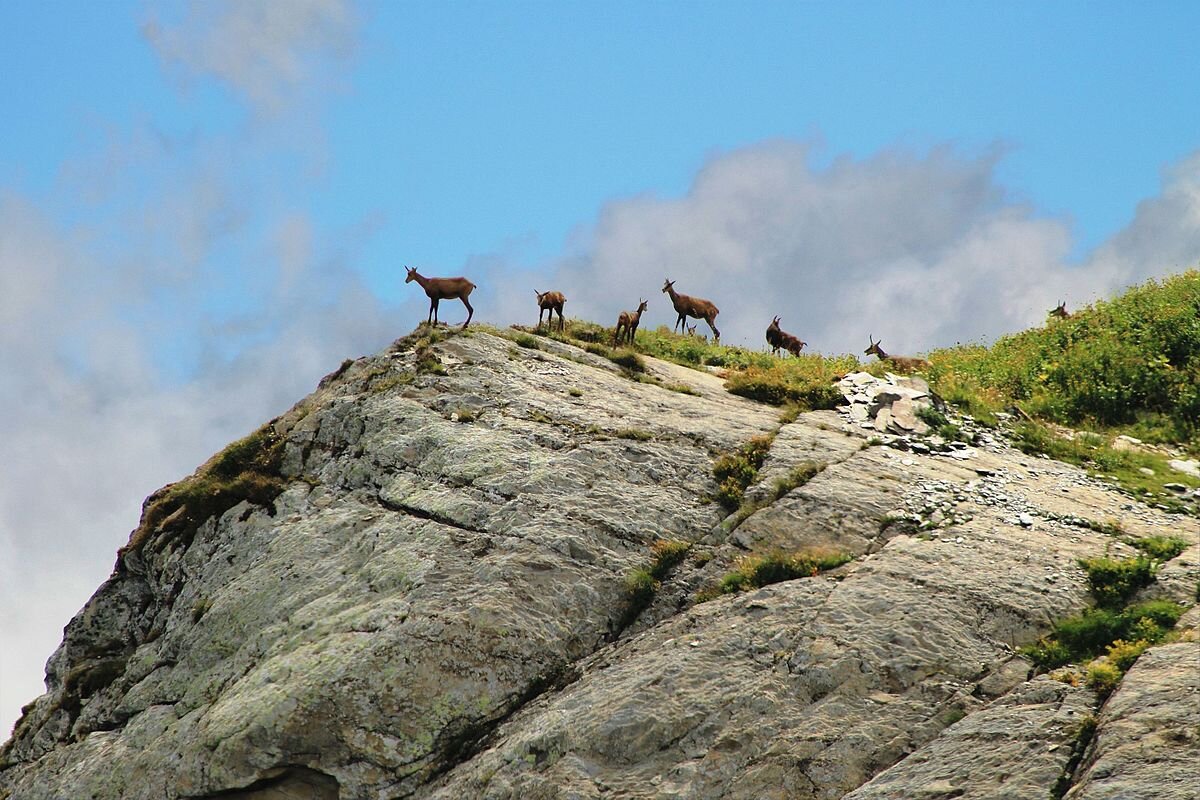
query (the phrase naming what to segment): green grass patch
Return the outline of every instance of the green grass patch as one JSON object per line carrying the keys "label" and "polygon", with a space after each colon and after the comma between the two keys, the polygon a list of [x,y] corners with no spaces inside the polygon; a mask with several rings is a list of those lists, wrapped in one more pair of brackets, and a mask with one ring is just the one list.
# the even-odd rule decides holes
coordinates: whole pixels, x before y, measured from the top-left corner
{"label": "green grass patch", "polygon": [[1161,535],[1158,535],[1130,541],[1131,545],[1145,553],[1150,557],[1160,562],[1166,562],[1176,557],[1184,551],[1189,545],[1187,540],[1177,537]]}
{"label": "green grass patch", "polygon": [[1116,609],[1125,605],[1138,590],[1154,582],[1157,565],[1154,559],[1144,556],[1118,560],[1105,557],[1099,557],[1079,560],[1079,564],[1085,571],[1088,577],[1089,589],[1098,606],[1103,609]]}
{"label": "green grass patch", "polygon": [[768,553],[746,556],[739,560],[732,571],[726,574],[718,584],[716,595],[737,593],[785,581],[814,576],[823,571],[835,568],[851,561],[852,557],[843,553],[808,551],[792,552],[773,551]]}
{"label": "green grass patch", "polygon": [[622,439],[638,441],[649,441],[653,439],[654,435],[648,431],[640,429],[627,428],[616,431],[614,435],[617,439]]}
{"label": "green grass patch", "polygon": [[736,511],[742,504],[745,489],[755,481],[773,440],[773,436],[761,436],[752,438],[735,452],[720,456],[713,464],[713,476],[718,486],[715,498],[728,512]]}
{"label": "green grass patch", "polygon": [[125,554],[142,550],[160,529],[165,534],[190,542],[199,526],[207,519],[218,516],[242,501],[269,507],[287,485],[279,473],[283,452],[283,441],[269,424],[249,435],[232,443],[211,459],[191,476],[157,491],[147,499],[139,525],[121,552]]}
{"label": "green grass patch", "polygon": [[646,567],[633,570],[624,580],[625,607],[618,622],[618,631],[625,630],[649,606],[661,586],[661,581],[665,579],[674,568],[683,561],[691,547],[690,543],[680,540],[668,539],[656,541],[651,548],[651,562]]}
{"label": "green grass patch", "polygon": [[1144,641],[1153,644],[1161,641],[1182,615],[1184,608],[1176,603],[1158,600],[1141,603],[1118,610],[1094,608],[1072,617],[1059,621],[1051,634],[1019,651],[1032,660],[1037,667],[1044,670],[1053,669],[1074,662],[1079,662],[1100,656],[1117,641]]}

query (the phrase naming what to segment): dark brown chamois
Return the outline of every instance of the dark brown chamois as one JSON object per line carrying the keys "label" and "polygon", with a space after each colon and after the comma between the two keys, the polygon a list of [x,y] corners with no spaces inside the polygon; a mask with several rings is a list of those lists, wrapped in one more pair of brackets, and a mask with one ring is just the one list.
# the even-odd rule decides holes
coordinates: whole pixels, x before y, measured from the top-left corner
{"label": "dark brown chamois", "polygon": [[681,324],[686,328],[686,318],[690,317],[705,320],[714,334],[714,341],[719,341],[720,333],[715,326],[715,319],[719,312],[716,306],[710,301],[677,293],[673,287],[674,281],[667,279],[664,284],[662,291],[670,296],[675,310],[679,315],[673,331],[678,332]]}
{"label": "dark brown chamois", "polygon": [[1048,312],[1048,316],[1055,317],[1061,319],[1069,319],[1072,315],[1066,310],[1065,301],[1060,301],[1059,305]]}
{"label": "dark brown chamois", "polygon": [[559,321],[558,330],[564,330],[563,308],[565,303],[565,297],[561,292],[553,291],[539,292],[535,289],[539,311],[539,318],[537,328],[541,327],[543,313],[549,312],[547,321],[552,331],[554,327],[554,314],[557,310]]}
{"label": "dark brown chamois", "polygon": [[864,352],[865,355],[875,354],[880,360],[889,362],[897,372],[911,372],[928,368],[932,365],[924,358],[896,356],[887,354],[881,347],[881,341],[874,341],[873,336],[869,335],[870,345]]}
{"label": "dark brown chamois", "polygon": [[766,330],[766,340],[772,346],[772,355],[778,355],[781,348],[789,352],[794,356],[798,356],[807,343],[795,336],[781,330],[779,326],[780,317],[776,316]]}
{"label": "dark brown chamois", "polygon": [[416,280],[430,299],[430,309],[427,324],[438,325],[437,315],[439,300],[444,299],[460,299],[468,311],[468,317],[461,328],[466,329],[473,315],[473,309],[468,300],[470,294],[476,286],[473,282],[463,277],[447,278],[428,278],[419,274],[415,268],[406,267],[407,272],[406,283]]}
{"label": "dark brown chamois", "polygon": [[613,347],[619,346],[624,339],[630,346],[634,346],[635,342],[636,331],[640,322],[640,317],[647,307],[647,301],[639,299],[639,304],[636,311],[621,311],[614,332]]}

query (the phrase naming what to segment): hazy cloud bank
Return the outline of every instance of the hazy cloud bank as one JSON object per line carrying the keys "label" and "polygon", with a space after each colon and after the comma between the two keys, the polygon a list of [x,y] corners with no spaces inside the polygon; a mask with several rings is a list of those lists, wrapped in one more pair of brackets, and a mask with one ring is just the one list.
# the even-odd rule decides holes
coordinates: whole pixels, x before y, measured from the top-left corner
{"label": "hazy cloud bank", "polygon": [[155,14],[143,25],[143,33],[166,64],[183,68],[186,73],[209,74],[229,84],[260,112],[271,113],[281,110],[302,89],[329,78],[321,69],[324,61],[344,59],[352,53],[356,43],[358,22],[356,9],[346,0],[190,0],[183,19],[174,24],[163,22]]}

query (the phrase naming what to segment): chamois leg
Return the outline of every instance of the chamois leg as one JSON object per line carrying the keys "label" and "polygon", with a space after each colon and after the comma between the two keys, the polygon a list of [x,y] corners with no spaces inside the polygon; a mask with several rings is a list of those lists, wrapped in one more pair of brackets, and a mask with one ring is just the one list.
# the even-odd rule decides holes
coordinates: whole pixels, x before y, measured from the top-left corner
{"label": "chamois leg", "polygon": [[468,311],[468,318],[463,324],[462,328],[464,329],[468,326],[470,321],[473,316],[473,309],[466,297],[462,297],[461,299]]}
{"label": "chamois leg", "polygon": [[715,342],[719,341],[720,335],[719,331],[714,324],[714,320],[706,319],[705,321],[712,330],[714,334],[714,340]]}
{"label": "chamois leg", "polygon": [[[565,331],[565,322],[562,309],[561,308],[558,310],[559,324],[559,331],[561,332]],[[551,315],[551,324],[552,326],[553,313]]]}
{"label": "chamois leg", "polygon": [[427,326],[436,326],[437,322],[437,309],[438,301],[435,299],[431,299],[429,313],[427,319]]}

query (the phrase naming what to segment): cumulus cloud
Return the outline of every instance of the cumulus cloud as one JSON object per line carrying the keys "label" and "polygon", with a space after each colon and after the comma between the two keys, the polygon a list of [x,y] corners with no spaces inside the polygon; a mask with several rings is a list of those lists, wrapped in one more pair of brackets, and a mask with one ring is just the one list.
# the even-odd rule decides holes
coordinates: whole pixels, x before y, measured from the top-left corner
{"label": "cumulus cloud", "polygon": [[260,112],[273,113],[280,111],[303,88],[307,88],[320,73],[322,62],[344,60],[353,52],[358,24],[356,14],[349,0],[212,0],[205,2],[190,0],[183,20],[177,24],[164,23],[154,15],[143,25],[143,33],[165,63],[181,68],[184,75],[207,74],[222,80],[243,96]]}
{"label": "cumulus cloud", "polygon": [[[771,316],[782,315],[785,326],[824,352],[862,352],[870,334],[883,338],[893,352],[921,351],[962,341],[988,339],[1044,321],[1046,311],[1062,298],[1077,307],[1139,280],[1195,265],[1200,256],[1200,154],[1168,171],[1161,195],[1140,205],[1133,222],[1083,264],[1070,264],[1071,232],[1067,220],[1039,216],[1030,206],[1012,198],[995,177],[1001,150],[970,156],[945,147],[922,154],[896,148],[862,159],[840,157],[824,168],[814,166],[814,145],[800,141],[772,141],[712,157],[681,198],[638,196],[609,203],[539,281],[567,292],[571,314],[608,322],[643,296],[651,301],[645,324],[673,324],[675,314],[661,289],[664,278],[674,279],[679,291],[712,299],[721,309],[718,324],[725,341],[759,347]],[[499,303],[511,317],[521,318],[530,300],[514,288],[500,291]]]}

